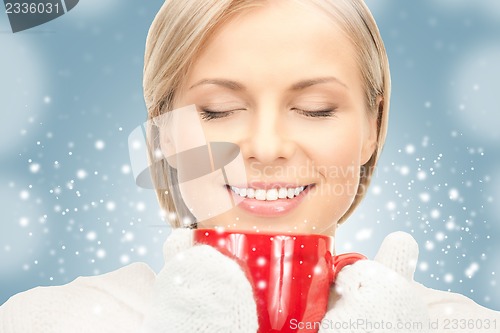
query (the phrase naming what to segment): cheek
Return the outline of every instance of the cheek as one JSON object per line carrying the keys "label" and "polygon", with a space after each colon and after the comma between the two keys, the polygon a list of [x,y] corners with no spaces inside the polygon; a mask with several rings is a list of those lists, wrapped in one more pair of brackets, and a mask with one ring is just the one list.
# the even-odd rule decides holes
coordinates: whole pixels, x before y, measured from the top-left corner
{"label": "cheek", "polygon": [[359,167],[362,144],[361,143],[361,135],[358,131],[354,130],[349,126],[332,126],[329,128],[318,128],[312,133],[304,133],[298,141],[301,148],[308,157],[317,165],[335,170],[346,173],[354,167]]}
{"label": "cheek", "polygon": [[247,139],[254,131],[253,126],[251,126],[251,118],[246,115],[238,115],[234,118],[225,120],[222,122],[202,122],[202,125],[207,141],[212,142],[228,142],[238,144]]}
{"label": "cheek", "polygon": [[155,122],[159,125],[159,134],[161,139],[162,151],[166,152],[170,155],[183,153],[191,149],[206,145],[207,141],[205,135],[204,129],[196,108],[194,105],[189,105],[163,114],[155,118]]}
{"label": "cheek", "polygon": [[203,221],[215,216],[222,214],[232,209],[234,204],[232,201],[230,196],[223,186],[219,185],[223,183],[223,177],[217,170],[216,172],[188,181],[179,183],[177,192],[181,194],[183,202],[189,210],[198,221]]}
{"label": "cheek", "polygon": [[313,164],[314,168],[314,173],[318,174],[321,180],[321,184],[316,189],[319,195],[327,200],[328,207],[333,208],[331,205],[335,206],[334,211],[342,213],[349,207],[357,192],[359,183],[360,168],[361,142],[361,134],[356,131],[348,131],[350,127],[346,127],[324,130],[317,130],[316,135],[308,137],[304,137],[302,143],[302,150],[306,153]]}

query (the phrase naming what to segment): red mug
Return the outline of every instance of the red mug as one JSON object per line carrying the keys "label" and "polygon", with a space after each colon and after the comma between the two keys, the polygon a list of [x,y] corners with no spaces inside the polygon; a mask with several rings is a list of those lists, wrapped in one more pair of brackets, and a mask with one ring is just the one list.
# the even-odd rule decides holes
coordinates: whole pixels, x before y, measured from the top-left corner
{"label": "red mug", "polygon": [[366,258],[362,254],[351,253],[334,256],[334,237],[323,235],[289,234],[285,235],[278,235],[259,233],[247,233],[236,231],[222,231],[214,229],[196,229],[194,233],[194,243],[210,245],[238,262],[252,285],[257,306],[259,325],[258,333],[268,333],[317,332],[317,328],[313,330],[303,329],[307,327],[318,327],[326,312],[330,287],[334,282],[338,272],[345,266]]}

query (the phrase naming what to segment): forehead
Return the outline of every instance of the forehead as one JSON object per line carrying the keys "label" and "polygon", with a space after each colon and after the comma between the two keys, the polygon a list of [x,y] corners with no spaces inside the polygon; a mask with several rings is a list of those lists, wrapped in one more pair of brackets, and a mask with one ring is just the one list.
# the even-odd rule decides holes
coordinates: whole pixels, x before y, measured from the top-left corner
{"label": "forehead", "polygon": [[312,77],[336,76],[349,86],[355,85],[359,78],[354,48],[350,40],[334,21],[318,9],[293,1],[272,0],[258,7],[254,7],[237,14],[218,28],[195,60],[187,79],[188,85],[208,77],[222,77],[258,83],[264,81],[271,83],[280,83]]}

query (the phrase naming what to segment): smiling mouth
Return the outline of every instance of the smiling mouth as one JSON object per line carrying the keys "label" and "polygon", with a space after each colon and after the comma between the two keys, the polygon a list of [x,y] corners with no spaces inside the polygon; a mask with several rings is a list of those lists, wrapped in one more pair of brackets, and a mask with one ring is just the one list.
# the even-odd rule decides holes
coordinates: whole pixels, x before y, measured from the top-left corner
{"label": "smiling mouth", "polygon": [[238,195],[243,198],[254,199],[260,201],[275,201],[279,199],[292,199],[300,195],[304,191],[315,184],[310,184],[310,185],[294,187],[284,187],[268,189],[261,189],[249,187],[250,188],[242,187],[244,188],[239,187],[226,185],[234,194]]}

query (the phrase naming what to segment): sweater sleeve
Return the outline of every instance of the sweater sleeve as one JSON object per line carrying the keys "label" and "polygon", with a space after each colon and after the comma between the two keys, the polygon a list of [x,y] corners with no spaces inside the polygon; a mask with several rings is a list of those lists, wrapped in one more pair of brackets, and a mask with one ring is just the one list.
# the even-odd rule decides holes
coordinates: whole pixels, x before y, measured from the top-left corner
{"label": "sweater sleeve", "polygon": [[137,332],[142,323],[147,306],[150,302],[151,293],[155,278],[155,274],[146,264],[136,263],[103,275],[92,277],[80,277],[68,284],[62,286],[48,287],[38,287],[18,294],[12,297],[0,307],[0,333],[36,332],[38,333],[89,332]]}
{"label": "sweater sleeve", "polygon": [[477,333],[483,332],[500,333],[500,312],[489,309],[479,305],[465,296],[455,293],[431,289],[415,282],[416,289],[419,294],[427,305],[430,318],[429,331],[433,333],[464,333],[466,332]]}

